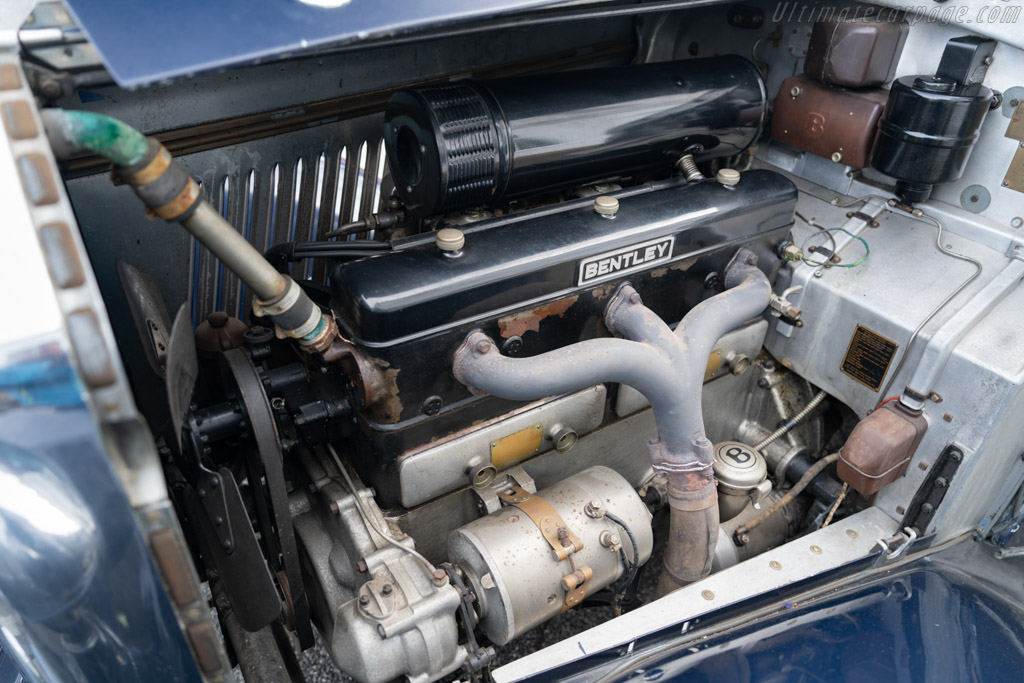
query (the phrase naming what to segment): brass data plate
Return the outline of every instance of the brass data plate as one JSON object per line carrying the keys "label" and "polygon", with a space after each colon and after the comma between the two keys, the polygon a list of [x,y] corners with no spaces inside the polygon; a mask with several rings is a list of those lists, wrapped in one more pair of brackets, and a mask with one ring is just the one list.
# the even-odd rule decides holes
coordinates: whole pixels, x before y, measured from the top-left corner
{"label": "brass data plate", "polygon": [[1010,123],[1005,134],[1006,137],[1018,140],[1024,140],[1024,99],[1017,106],[1012,115]]}
{"label": "brass data plate", "polygon": [[490,454],[491,464],[500,469],[515,463],[539,451],[543,442],[543,429],[541,424],[536,424],[491,442],[490,447]]}
{"label": "brass data plate", "polygon": [[841,365],[841,371],[855,380],[875,391],[879,390],[899,346],[894,342],[861,325],[857,325]]}
{"label": "brass data plate", "polygon": [[1024,192],[1024,147],[1019,146],[1002,183],[1004,187],[1020,192]]}

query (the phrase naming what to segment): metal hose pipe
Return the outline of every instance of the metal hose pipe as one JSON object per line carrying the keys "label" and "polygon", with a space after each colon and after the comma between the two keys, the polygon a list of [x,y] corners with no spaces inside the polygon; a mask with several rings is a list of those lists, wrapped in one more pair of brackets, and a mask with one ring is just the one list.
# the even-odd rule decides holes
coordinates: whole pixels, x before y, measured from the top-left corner
{"label": "metal hose pipe", "polygon": [[312,352],[324,351],[338,334],[332,317],[324,315],[297,283],[288,276],[280,273],[217,212],[203,196],[197,183],[171,156],[167,149],[154,138],[147,138],[127,124],[111,117],[91,112],[48,109],[42,112],[44,127],[55,154],[62,159],[86,152],[102,156],[114,163],[113,175],[130,186],[154,216],[179,223],[255,292],[254,309],[257,314],[270,316],[282,336],[296,338],[303,349]]}
{"label": "metal hose pipe", "polygon": [[728,290],[695,306],[673,331],[655,313],[643,305],[639,295],[630,285],[623,286],[607,307],[604,320],[609,330],[621,337],[587,340],[529,358],[503,357],[494,341],[479,331],[468,335],[455,355],[453,366],[455,377],[477,394],[489,394],[512,400],[531,400],[576,391],[598,383],[613,382],[630,385],[648,398],[655,416],[659,436],[648,443],[653,469],[667,476],[672,526],[658,591],[660,596],[709,574],[719,527],[716,492],[712,468],[712,445],[705,435],[701,403],[703,379],[709,353],[723,334],[760,314],[768,305],[772,286],[756,266],[756,256],[748,249],[740,249],[726,270],[725,284]]}
{"label": "metal hose pipe", "polygon": [[754,449],[759,452],[766,447],[793,429],[801,423],[824,401],[827,396],[825,392],[819,391],[811,400],[807,405],[768,436],[757,444]]}

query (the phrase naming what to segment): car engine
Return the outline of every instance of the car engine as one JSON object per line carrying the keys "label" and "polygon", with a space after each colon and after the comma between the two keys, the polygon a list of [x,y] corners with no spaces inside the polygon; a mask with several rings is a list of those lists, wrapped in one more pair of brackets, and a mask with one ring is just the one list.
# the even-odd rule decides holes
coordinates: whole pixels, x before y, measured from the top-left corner
{"label": "car engine", "polygon": [[[623,646],[657,625],[676,624],[866,557],[894,562],[902,553],[970,533],[1001,548],[1023,515],[1013,502],[1024,479],[1020,358],[1024,144],[1021,36],[1005,26],[928,22],[904,8],[861,5],[796,17],[780,3],[582,3],[308,48],[273,58],[147,77],[112,58],[89,2],[41,3],[19,35],[26,60],[7,54],[0,66],[0,103],[78,368],[174,612],[204,678],[228,681],[236,664],[247,681],[296,680],[299,652],[321,646],[342,673],[362,683],[451,679],[515,681],[590,652]],[[507,648],[544,623],[603,607],[612,615],[590,631],[513,661]],[[50,51],[44,28],[56,32],[71,57]],[[66,38],[77,19],[91,38]]]}

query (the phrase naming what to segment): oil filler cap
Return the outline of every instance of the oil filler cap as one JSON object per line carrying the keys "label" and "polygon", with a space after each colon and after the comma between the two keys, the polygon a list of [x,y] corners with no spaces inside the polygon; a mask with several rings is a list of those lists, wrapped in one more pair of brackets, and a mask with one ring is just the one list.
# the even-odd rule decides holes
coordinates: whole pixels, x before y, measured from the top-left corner
{"label": "oil filler cap", "polygon": [[463,232],[460,230],[452,228],[445,228],[436,232],[435,237],[436,246],[441,250],[445,252],[458,252],[464,247],[465,239]]}

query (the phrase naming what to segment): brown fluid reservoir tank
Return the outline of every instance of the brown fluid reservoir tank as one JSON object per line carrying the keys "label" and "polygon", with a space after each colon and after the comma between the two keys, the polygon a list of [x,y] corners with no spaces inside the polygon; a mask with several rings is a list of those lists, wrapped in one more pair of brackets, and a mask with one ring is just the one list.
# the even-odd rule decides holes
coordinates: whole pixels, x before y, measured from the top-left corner
{"label": "brown fluid reservoir tank", "polygon": [[885,404],[857,424],[841,450],[837,468],[839,477],[862,495],[871,495],[904,474],[927,428],[927,420],[920,411],[912,411],[895,400]]}

